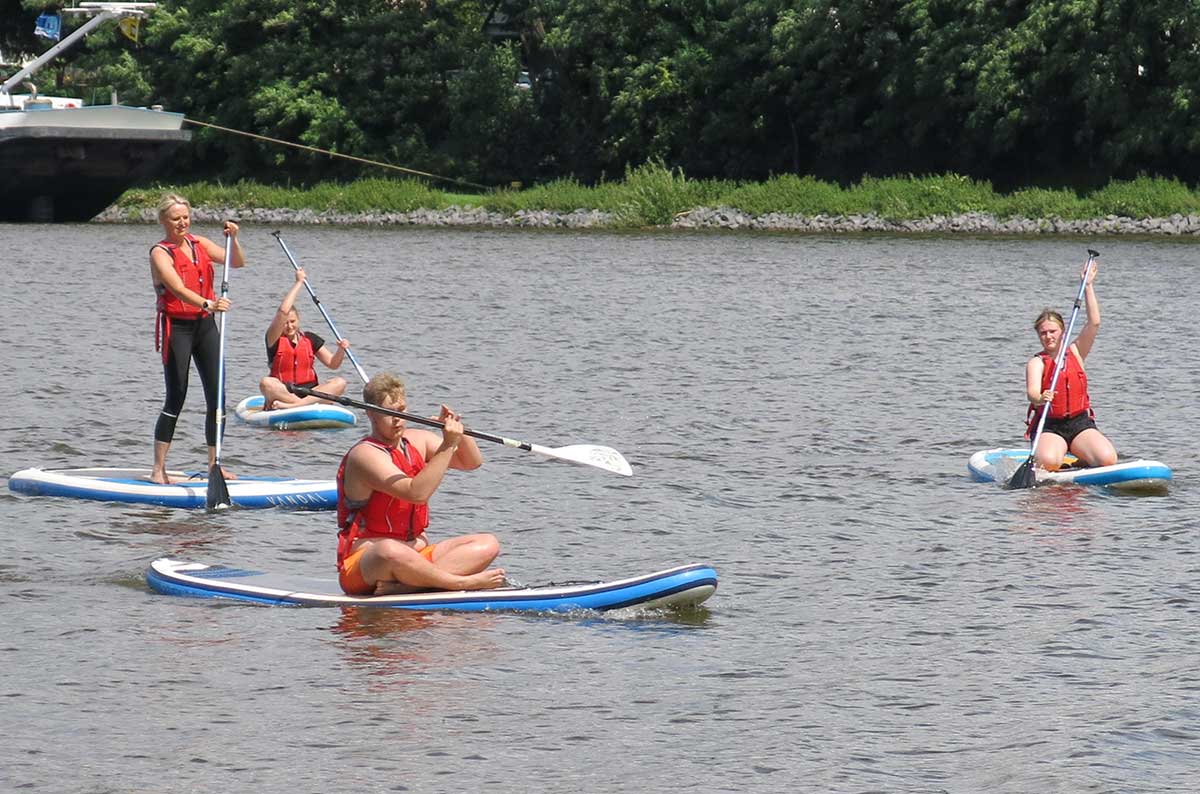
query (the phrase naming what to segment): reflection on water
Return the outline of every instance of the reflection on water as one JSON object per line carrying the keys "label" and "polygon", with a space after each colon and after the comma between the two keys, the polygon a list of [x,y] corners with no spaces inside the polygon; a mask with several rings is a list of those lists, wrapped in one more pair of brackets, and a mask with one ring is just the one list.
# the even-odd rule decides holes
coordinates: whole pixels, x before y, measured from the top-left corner
{"label": "reflection on water", "polygon": [[415,610],[374,607],[340,607],[341,615],[331,630],[349,640],[365,640],[385,638],[400,633],[425,629],[436,625],[439,614]]}
{"label": "reflection on water", "polygon": [[1021,508],[1029,520],[1037,523],[1023,527],[1028,531],[1089,532],[1094,530],[1093,513],[1094,500],[1099,496],[1097,489],[1071,485],[1057,485],[1024,489],[1019,496]]}

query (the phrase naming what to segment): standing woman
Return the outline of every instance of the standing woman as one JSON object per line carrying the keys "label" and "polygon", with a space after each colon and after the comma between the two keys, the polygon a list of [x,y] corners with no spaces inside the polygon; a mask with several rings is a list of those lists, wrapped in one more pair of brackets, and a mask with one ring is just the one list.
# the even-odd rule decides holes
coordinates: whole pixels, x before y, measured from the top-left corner
{"label": "standing woman", "polygon": [[[1026,389],[1030,405],[1027,417],[1029,437],[1035,432],[1041,414],[1047,401],[1050,406],[1042,432],[1037,438],[1035,454],[1037,466],[1052,471],[1061,467],[1065,455],[1069,451],[1090,467],[1113,465],[1117,462],[1117,454],[1112,443],[1097,429],[1090,403],[1084,361],[1092,349],[1100,324],[1100,309],[1093,284],[1099,265],[1097,260],[1087,277],[1085,295],[1087,307],[1087,323],[1072,345],[1064,338],[1065,328],[1061,314],[1048,309],[1039,314],[1034,325],[1043,349],[1029,360],[1026,367]],[[1049,391],[1055,368],[1055,361],[1062,344],[1069,344],[1055,390]]]}
{"label": "standing woman", "polygon": [[[215,464],[220,345],[219,334],[213,313],[229,310],[230,300],[215,295],[214,264],[225,265],[225,249],[210,240],[190,233],[190,205],[186,198],[175,194],[165,194],[158,205],[159,219],[165,233],[164,238],[150,249],[151,275],[157,297],[156,348],[162,352],[166,395],[155,429],[154,462],[150,480],[157,483],[167,483],[166,458],[187,393],[190,363],[194,358],[204,391],[207,405],[205,431],[210,469]],[[223,233],[232,239],[232,267],[245,266],[244,252],[237,238],[238,225],[226,220]]]}

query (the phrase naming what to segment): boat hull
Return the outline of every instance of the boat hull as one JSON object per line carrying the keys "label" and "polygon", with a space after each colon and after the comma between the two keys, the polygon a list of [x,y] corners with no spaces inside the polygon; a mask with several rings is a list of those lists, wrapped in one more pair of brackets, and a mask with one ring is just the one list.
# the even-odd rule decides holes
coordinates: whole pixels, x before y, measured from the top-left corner
{"label": "boat hull", "polygon": [[181,129],[183,115],[121,106],[99,106],[95,107],[0,111],[0,173],[5,174],[5,189],[0,192],[0,222],[84,222],[98,215],[136,182],[155,173],[178,146],[190,140],[191,133]]}
{"label": "boat hull", "polygon": [[[99,468],[83,469],[47,469],[31,468],[14,473],[9,479],[9,490],[29,495],[50,496],[101,501],[148,504],[187,509],[204,509],[207,505],[207,473],[172,471],[168,475],[179,482],[167,485],[149,482],[150,469]],[[241,508],[267,508],[276,507],[303,510],[336,510],[337,493],[336,481],[261,477],[239,477],[226,480],[231,505]]]}
{"label": "boat hull", "polygon": [[[1166,492],[1173,475],[1170,468],[1160,462],[1142,459],[1120,462],[1112,466],[1088,468],[1075,466],[1077,459],[1069,454],[1064,462],[1064,468],[1054,472],[1037,470],[1037,486],[1071,484],[1083,486],[1095,486],[1132,492]],[[968,471],[973,480],[983,482],[1007,481],[1021,464],[1029,458],[1029,448],[998,448],[974,453],[968,461]]]}
{"label": "boat hull", "polygon": [[661,608],[683,608],[695,606],[711,596],[717,586],[717,574],[709,565],[688,565],[614,581],[546,585],[538,587],[514,587],[480,591],[440,591],[398,595],[363,597],[344,595],[335,579],[269,573],[227,566],[161,559],[154,561],[146,571],[147,584],[158,593],[179,596],[234,600],[281,606],[366,606],[420,610],[566,612],[580,610],[604,611],[630,607]]}

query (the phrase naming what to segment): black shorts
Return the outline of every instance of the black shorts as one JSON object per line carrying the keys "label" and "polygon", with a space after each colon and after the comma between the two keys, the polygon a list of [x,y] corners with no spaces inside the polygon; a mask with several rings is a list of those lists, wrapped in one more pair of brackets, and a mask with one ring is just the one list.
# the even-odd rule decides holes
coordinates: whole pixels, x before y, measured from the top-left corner
{"label": "black shorts", "polygon": [[1088,410],[1067,418],[1057,419],[1047,418],[1043,428],[1043,432],[1053,433],[1062,437],[1069,446],[1078,435],[1088,429],[1095,429],[1096,425],[1092,412]]}

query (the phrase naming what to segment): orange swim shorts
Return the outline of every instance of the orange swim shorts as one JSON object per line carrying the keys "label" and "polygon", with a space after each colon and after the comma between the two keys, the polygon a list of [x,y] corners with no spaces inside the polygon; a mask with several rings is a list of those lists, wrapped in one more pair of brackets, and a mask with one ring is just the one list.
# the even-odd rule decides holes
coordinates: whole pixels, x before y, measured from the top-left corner
{"label": "orange swim shorts", "polygon": [[[375,584],[368,584],[362,576],[359,564],[361,557],[369,546],[363,544],[344,559],[339,576],[339,583],[343,591],[349,595],[362,596],[375,594]],[[417,552],[431,562],[437,544],[429,544]]]}

